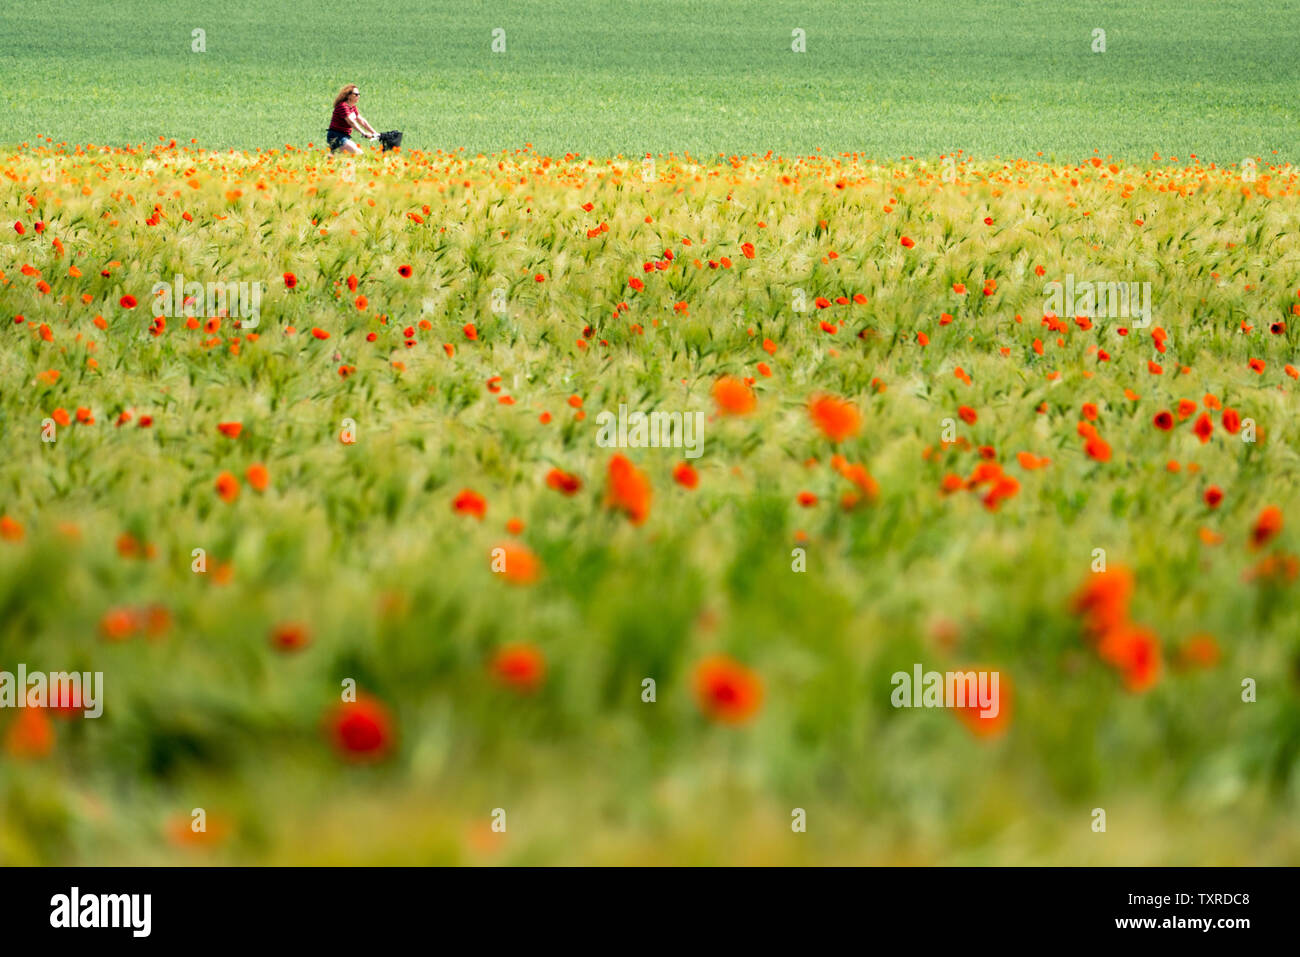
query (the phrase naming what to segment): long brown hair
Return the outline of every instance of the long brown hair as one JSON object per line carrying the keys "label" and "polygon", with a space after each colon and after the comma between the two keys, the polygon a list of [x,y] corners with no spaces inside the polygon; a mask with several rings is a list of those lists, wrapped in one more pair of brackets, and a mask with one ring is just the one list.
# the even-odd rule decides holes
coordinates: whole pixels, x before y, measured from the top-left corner
{"label": "long brown hair", "polygon": [[345,100],[348,95],[354,90],[357,89],[357,84],[353,83],[349,83],[344,86],[336,97],[335,97],[333,105],[336,107]]}

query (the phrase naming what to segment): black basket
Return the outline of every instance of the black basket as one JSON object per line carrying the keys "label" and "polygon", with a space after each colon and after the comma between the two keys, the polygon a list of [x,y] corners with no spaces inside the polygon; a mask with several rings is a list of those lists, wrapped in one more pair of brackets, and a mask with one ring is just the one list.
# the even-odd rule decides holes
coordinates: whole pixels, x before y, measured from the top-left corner
{"label": "black basket", "polygon": [[384,151],[397,148],[401,146],[403,135],[401,131],[394,130],[380,133],[378,139]]}

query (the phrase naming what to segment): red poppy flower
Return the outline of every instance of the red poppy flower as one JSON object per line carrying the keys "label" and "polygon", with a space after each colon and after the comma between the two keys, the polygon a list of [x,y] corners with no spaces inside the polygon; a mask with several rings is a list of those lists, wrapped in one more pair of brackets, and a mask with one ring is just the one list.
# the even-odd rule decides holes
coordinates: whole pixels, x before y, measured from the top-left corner
{"label": "red poppy flower", "polygon": [[569,496],[577,493],[582,488],[582,482],[579,477],[557,468],[553,468],[547,473],[546,480],[548,487]]}
{"label": "red poppy flower", "polygon": [[[996,713],[986,714],[978,702],[962,707],[953,707],[953,713],[971,733],[980,738],[993,738],[1003,735],[1008,729],[1011,721],[1012,709],[1012,685],[1007,673],[1000,671],[996,672],[998,678],[996,699],[992,704],[996,705]],[[990,673],[992,669],[982,668],[960,670]],[[995,709],[989,707],[990,713]]]}
{"label": "red poppy flower", "polygon": [[23,541],[25,531],[22,525],[11,517],[7,515],[0,515],[0,539],[13,542]]}
{"label": "red poppy flower", "polygon": [[491,565],[493,573],[502,575],[507,582],[514,585],[529,585],[538,580],[542,571],[540,559],[522,542],[507,541],[499,544],[491,550]]}
{"label": "red poppy flower", "polygon": [[1099,436],[1095,435],[1087,439],[1085,446],[1085,450],[1088,456],[1099,462],[1106,462],[1110,461],[1112,454],[1112,450],[1109,444]]}
{"label": "red poppy flower", "polygon": [[496,680],[515,691],[522,693],[532,693],[542,686],[546,672],[546,662],[542,651],[531,644],[516,644],[499,649],[493,657],[490,666],[491,673]]}
{"label": "red poppy flower", "polygon": [[1086,628],[1096,636],[1128,619],[1129,604],[1134,590],[1133,574],[1126,567],[1112,565],[1109,569],[1089,575],[1084,584],[1074,595],[1071,606],[1073,612],[1084,617]]}
{"label": "red poppy flower", "polygon": [[269,482],[269,474],[267,469],[263,464],[255,463],[249,466],[246,471],[246,479],[251,487],[258,492],[264,492],[268,486]]}
{"label": "red poppy flower", "polygon": [[336,749],[342,756],[351,760],[364,761],[380,759],[390,750],[393,738],[393,721],[387,709],[377,699],[362,695],[354,702],[346,702],[333,709],[327,717],[326,724],[327,733]]}
{"label": "red poppy flower", "polygon": [[1202,413],[1194,425],[1193,430],[1203,444],[1209,442],[1213,429],[1213,423],[1208,413]]}
{"label": "red poppy flower", "polygon": [[1214,637],[1208,634],[1198,634],[1189,638],[1180,649],[1179,658],[1182,666],[1192,668],[1210,668],[1217,664],[1221,656],[1220,648]]}
{"label": "red poppy flower", "polygon": [[1119,670],[1129,691],[1137,692],[1145,691],[1154,686],[1159,677],[1161,668],[1161,651],[1158,637],[1148,628],[1130,623],[1123,623],[1107,631],[1098,642],[1098,653],[1102,660]]}
{"label": "red poppy flower", "polygon": [[270,640],[272,646],[281,651],[293,651],[300,650],[310,644],[310,637],[306,626],[295,622],[278,623],[271,631]]}
{"label": "red poppy flower", "polygon": [[828,395],[819,395],[813,397],[809,404],[809,412],[815,424],[830,441],[838,443],[856,434],[860,430],[861,416],[856,406],[850,402]]}
{"label": "red poppy flower", "polygon": [[744,415],[753,411],[756,406],[756,397],[752,388],[743,381],[734,377],[724,376],[716,381],[713,388],[713,396],[720,413],[728,415]]}
{"label": "red poppy flower", "polygon": [[470,489],[464,489],[457,496],[453,502],[453,510],[459,513],[471,515],[481,520],[485,515],[487,504],[483,496]]}
{"label": "red poppy flower", "polygon": [[55,737],[53,724],[43,709],[28,708],[19,712],[6,731],[4,742],[7,753],[16,758],[42,758],[50,755],[55,743]]}

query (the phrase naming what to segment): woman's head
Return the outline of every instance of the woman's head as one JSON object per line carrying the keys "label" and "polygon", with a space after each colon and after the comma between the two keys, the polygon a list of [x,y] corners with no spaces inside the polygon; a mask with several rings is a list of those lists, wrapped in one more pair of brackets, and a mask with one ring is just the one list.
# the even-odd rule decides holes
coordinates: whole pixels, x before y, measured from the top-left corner
{"label": "woman's head", "polygon": [[359,89],[356,84],[349,83],[345,85],[339,92],[334,101],[334,105],[336,106],[345,101],[355,103],[358,96],[359,98]]}

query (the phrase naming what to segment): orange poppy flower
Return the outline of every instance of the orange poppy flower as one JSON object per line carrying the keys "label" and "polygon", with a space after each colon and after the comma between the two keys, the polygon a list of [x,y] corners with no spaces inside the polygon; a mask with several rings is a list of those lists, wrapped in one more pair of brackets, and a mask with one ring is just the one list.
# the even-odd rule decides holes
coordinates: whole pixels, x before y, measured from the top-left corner
{"label": "orange poppy flower", "polygon": [[523,542],[507,541],[497,545],[491,552],[491,566],[494,573],[502,575],[508,583],[516,585],[526,585],[534,583],[540,577],[542,568],[540,560]]}
{"label": "orange poppy flower", "polygon": [[273,647],[281,651],[297,651],[307,646],[310,642],[309,632],[304,624],[293,622],[284,622],[276,625],[271,631],[270,640]]}
{"label": "orange poppy flower", "polygon": [[501,648],[494,655],[490,664],[490,672],[497,681],[514,691],[527,694],[537,691],[543,683],[546,675],[546,662],[543,654],[535,645],[520,643]]}
{"label": "orange poppy flower", "polygon": [[1193,428],[1193,430],[1203,444],[1209,441],[1213,431],[1213,424],[1208,412],[1204,412],[1198,418]]}
{"label": "orange poppy flower", "polygon": [[46,757],[52,752],[55,741],[53,724],[43,708],[26,708],[20,711],[5,733],[5,751],[14,758],[27,759],[37,759]]}
{"label": "orange poppy flower", "polygon": [[461,514],[471,515],[481,520],[485,516],[487,505],[485,498],[471,489],[463,489],[453,501],[453,510]]}
{"label": "orange poppy flower", "polygon": [[238,497],[240,490],[239,482],[233,474],[227,471],[223,471],[218,476],[215,482],[215,488],[219,496],[227,503],[233,503]]}
{"label": "orange poppy flower", "polygon": [[1251,538],[1252,546],[1256,548],[1261,547],[1278,534],[1283,526],[1283,514],[1277,506],[1270,505],[1264,508],[1258,516],[1252,529]]}
{"label": "orange poppy flower", "polygon": [[1109,462],[1112,456],[1112,450],[1109,444],[1099,436],[1093,435],[1087,439],[1085,446],[1085,450],[1088,456],[1100,462]]}
{"label": "orange poppy flower", "polygon": [[1202,633],[1191,637],[1179,648],[1179,661],[1184,667],[1193,668],[1210,668],[1215,666],[1221,658],[1221,653],[1217,642],[1211,635]]}
{"label": "orange poppy flower", "polygon": [[1127,620],[1130,601],[1134,591],[1134,576],[1126,566],[1112,566],[1107,570],[1090,574],[1083,585],[1074,595],[1071,604],[1073,613],[1084,617],[1086,626],[1095,636]]}

